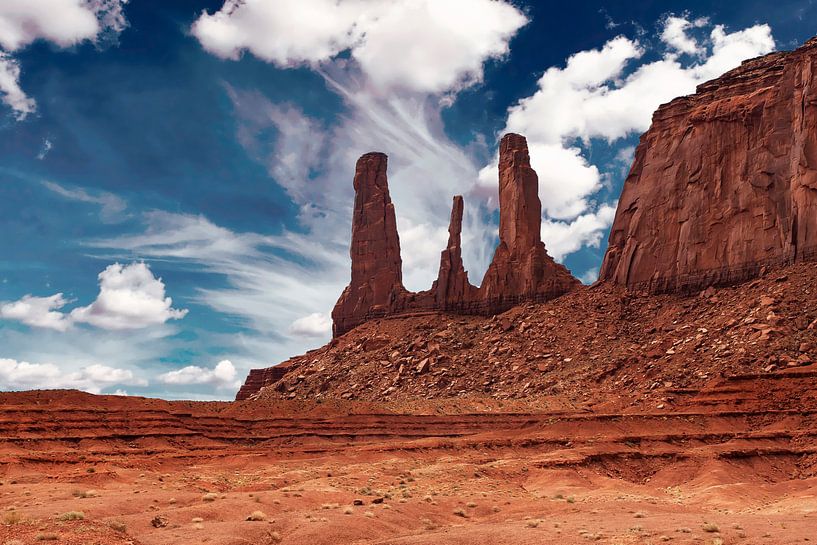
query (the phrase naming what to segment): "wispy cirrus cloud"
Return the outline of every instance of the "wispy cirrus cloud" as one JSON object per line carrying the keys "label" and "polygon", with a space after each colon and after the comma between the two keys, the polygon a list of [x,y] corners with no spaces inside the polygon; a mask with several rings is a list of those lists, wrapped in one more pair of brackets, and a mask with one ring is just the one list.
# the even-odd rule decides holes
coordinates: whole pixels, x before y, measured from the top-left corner
{"label": "wispy cirrus cloud", "polygon": [[[112,193],[103,191],[92,193],[83,188],[75,187],[70,187],[51,181],[43,181],[43,186],[54,193],[66,199],[81,202],[95,204],[100,206],[100,218],[107,223],[116,223],[122,221],[127,218],[126,210],[127,206],[125,200]],[[42,154],[43,159],[51,148],[51,142],[46,139]]]}

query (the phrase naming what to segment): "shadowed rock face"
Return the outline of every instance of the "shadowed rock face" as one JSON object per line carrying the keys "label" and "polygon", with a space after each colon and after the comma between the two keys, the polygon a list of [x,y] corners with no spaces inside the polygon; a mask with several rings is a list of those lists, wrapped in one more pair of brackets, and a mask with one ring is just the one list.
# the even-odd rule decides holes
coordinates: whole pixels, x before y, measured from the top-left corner
{"label": "shadowed rock face", "polygon": [[656,110],[650,130],[642,136],[633,165],[623,189],[599,278],[652,292],[697,290],[712,285],[740,281],[758,275],[763,267],[817,257],[817,39],[812,39],[796,51],[776,53],[748,61],[720,78],[699,86],[695,95],[679,98]]}
{"label": "shadowed rock face", "polygon": [[563,294],[579,284],[566,268],[554,262],[547,254],[541,239],[541,203],[538,196],[538,177],[531,167],[525,137],[510,133],[501,140],[499,170],[500,196],[500,243],[480,289],[471,285],[462,262],[461,235],[463,212],[462,196],[454,196],[447,248],[442,252],[438,278],[429,290],[417,293],[408,292],[402,284],[400,249],[393,206],[389,196],[386,178],[386,155],[368,152],[357,163],[354,182],[356,192],[351,244],[352,272],[351,281],[333,309],[333,332],[336,337],[369,319],[418,311],[444,311],[468,314],[491,314],[503,311],[523,301],[532,300],[543,301]]}

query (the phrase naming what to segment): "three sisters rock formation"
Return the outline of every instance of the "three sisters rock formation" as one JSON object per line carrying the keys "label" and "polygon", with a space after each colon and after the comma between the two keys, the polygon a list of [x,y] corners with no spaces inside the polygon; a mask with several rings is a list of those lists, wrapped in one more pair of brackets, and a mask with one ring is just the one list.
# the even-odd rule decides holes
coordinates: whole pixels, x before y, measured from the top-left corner
{"label": "three sisters rock formation", "polygon": [[506,134],[500,144],[499,177],[499,199],[500,217],[499,240],[493,259],[479,288],[470,284],[461,257],[461,232],[463,212],[462,196],[454,196],[447,247],[442,251],[438,278],[429,290],[415,293],[405,289],[402,282],[402,263],[394,207],[389,195],[387,180],[387,156],[381,153],[367,153],[357,161],[354,179],[355,199],[350,253],[352,262],[351,282],[342,293],[332,312],[334,337],[340,335],[369,319],[418,311],[439,311],[470,314],[495,314],[526,300],[544,301],[565,293],[580,284],[566,268],[549,257],[541,240],[541,204],[538,194],[538,177],[531,167],[525,138],[516,134]]}
{"label": "three sisters rock formation", "polygon": [[[795,51],[774,53],[748,61],[718,78],[698,86],[696,94],[675,99],[654,112],[651,128],[642,136],[620,198],[599,279],[644,292],[690,292],[714,285],[740,282],[762,274],[766,267],[817,259],[817,37]],[[567,269],[549,258],[540,237],[541,215],[537,176],[531,167],[525,138],[510,133],[501,140],[499,168],[500,242],[480,287],[471,286],[461,258],[462,197],[454,197],[448,245],[442,252],[438,278],[430,290],[412,294],[403,287],[399,239],[386,179],[386,155],[369,152],[358,160],[354,179],[355,199],[351,252],[352,278],[332,311],[335,337],[372,318],[418,311],[439,311],[466,314],[495,314],[524,301],[544,301],[580,286]],[[245,397],[276,378],[264,370],[254,370],[239,397]]]}

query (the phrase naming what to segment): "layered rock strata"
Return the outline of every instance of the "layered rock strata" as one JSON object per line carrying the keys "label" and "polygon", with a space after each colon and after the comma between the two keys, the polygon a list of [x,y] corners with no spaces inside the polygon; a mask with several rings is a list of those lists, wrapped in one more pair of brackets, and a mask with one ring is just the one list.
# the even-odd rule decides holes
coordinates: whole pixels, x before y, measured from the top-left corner
{"label": "layered rock strata", "polygon": [[543,301],[565,293],[579,284],[566,268],[554,262],[547,254],[541,239],[541,203],[538,196],[538,177],[531,167],[525,137],[509,133],[501,140],[499,168],[500,242],[480,288],[471,285],[462,262],[461,235],[464,203],[461,196],[454,197],[451,216],[448,245],[442,253],[438,278],[429,290],[417,293],[407,292],[402,283],[400,249],[394,210],[389,196],[386,178],[386,156],[379,153],[367,153],[358,160],[354,177],[355,197],[350,255],[352,260],[351,282],[343,292],[333,310],[333,334],[337,337],[369,319],[417,311],[443,311],[470,314],[495,314],[526,300]]}
{"label": "layered rock strata", "polygon": [[600,278],[630,287],[654,292],[699,290],[708,286],[745,280],[759,274],[763,268],[817,257],[817,37],[795,51],[776,53],[747,61],[739,67],[697,88],[696,94],[676,99],[656,110],[650,129],[642,136],[618,205]]}

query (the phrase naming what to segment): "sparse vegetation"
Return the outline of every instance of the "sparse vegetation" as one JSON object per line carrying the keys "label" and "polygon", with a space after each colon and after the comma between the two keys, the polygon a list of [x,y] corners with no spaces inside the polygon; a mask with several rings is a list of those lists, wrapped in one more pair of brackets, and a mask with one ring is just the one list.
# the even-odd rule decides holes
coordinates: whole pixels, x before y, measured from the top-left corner
{"label": "sparse vegetation", "polygon": [[60,515],[57,520],[64,521],[69,521],[84,520],[85,516],[82,511],[70,511]]}
{"label": "sparse vegetation", "polygon": [[55,533],[50,532],[48,533],[40,533],[35,536],[35,541],[55,541],[59,540],[59,535]]}
{"label": "sparse vegetation", "polygon": [[98,497],[99,493],[95,490],[88,490],[86,491],[76,490],[71,494],[75,497],[81,499]]}
{"label": "sparse vegetation", "polygon": [[219,498],[219,496],[217,493],[209,492],[211,493],[207,493],[202,496],[202,501],[208,502],[212,502]]}
{"label": "sparse vegetation", "polygon": [[718,525],[713,523],[704,523],[702,527],[702,528],[704,532],[713,533],[719,532],[720,530]]}
{"label": "sparse vegetation", "polygon": [[126,524],[120,521],[109,521],[107,524],[110,528],[117,532],[121,533],[125,533],[127,529]]}
{"label": "sparse vegetation", "polygon": [[18,524],[22,522],[22,516],[19,512],[15,510],[11,510],[6,512],[3,516],[3,523],[6,525],[14,525]]}
{"label": "sparse vegetation", "polygon": [[264,521],[267,519],[267,515],[261,511],[254,511],[245,519],[248,521]]}

